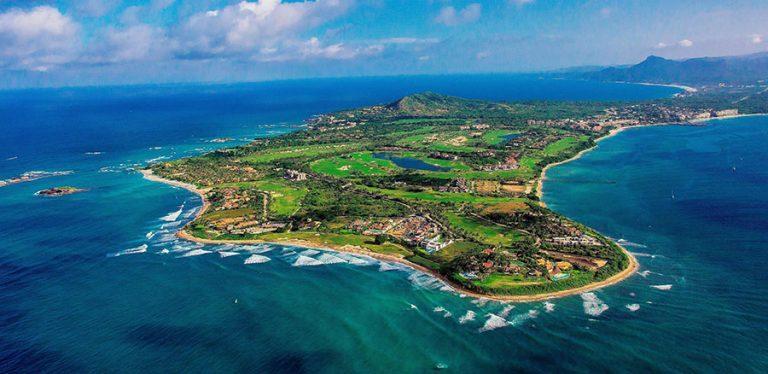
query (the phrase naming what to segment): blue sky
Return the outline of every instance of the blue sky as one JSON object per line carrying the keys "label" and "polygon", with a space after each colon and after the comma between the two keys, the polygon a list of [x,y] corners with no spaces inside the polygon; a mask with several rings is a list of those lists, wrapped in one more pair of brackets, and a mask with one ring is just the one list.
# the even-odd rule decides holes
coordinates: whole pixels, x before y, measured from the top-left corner
{"label": "blue sky", "polygon": [[499,0],[495,1],[423,0],[322,0],[312,1],[262,0],[240,1],[216,0],[80,0],[74,1],[0,0],[0,87],[120,84],[204,81],[227,82],[334,76],[538,71],[573,66],[635,63],[652,54],[670,58],[743,54],[768,50],[768,1],[647,0],[625,1],[603,0]]}

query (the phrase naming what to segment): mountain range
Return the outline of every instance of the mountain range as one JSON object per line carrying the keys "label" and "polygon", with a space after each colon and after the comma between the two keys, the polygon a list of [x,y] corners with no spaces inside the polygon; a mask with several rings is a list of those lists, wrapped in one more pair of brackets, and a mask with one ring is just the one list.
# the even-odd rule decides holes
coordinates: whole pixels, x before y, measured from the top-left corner
{"label": "mountain range", "polygon": [[639,64],[623,67],[609,67],[598,71],[574,73],[584,78],[605,81],[613,81],[680,84],[699,86],[710,85],[722,83],[739,84],[747,84],[768,79],[768,52],[740,56],[710,57],[693,58],[682,60],[673,60],[651,55]]}

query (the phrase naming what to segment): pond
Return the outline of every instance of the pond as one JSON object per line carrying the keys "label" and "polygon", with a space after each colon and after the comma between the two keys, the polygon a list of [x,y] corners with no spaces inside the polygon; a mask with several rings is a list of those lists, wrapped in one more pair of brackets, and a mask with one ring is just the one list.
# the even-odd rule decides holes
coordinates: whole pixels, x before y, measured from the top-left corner
{"label": "pond", "polygon": [[503,136],[503,143],[508,143],[512,140],[517,138],[521,136],[523,134],[517,133],[511,133],[513,134],[508,134]]}
{"label": "pond", "polygon": [[415,158],[409,157],[403,157],[397,156],[391,153],[382,152],[373,153],[374,158],[390,160],[396,165],[402,168],[415,170],[436,171],[447,171],[451,169],[450,167],[443,167],[436,165],[430,164],[421,160]]}

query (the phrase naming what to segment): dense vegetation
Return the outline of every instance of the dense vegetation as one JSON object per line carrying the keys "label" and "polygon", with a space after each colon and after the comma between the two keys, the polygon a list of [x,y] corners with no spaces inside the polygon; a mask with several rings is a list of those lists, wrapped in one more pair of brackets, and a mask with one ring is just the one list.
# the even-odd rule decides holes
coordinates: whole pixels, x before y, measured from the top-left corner
{"label": "dense vegetation", "polygon": [[[590,103],[544,102],[497,103],[457,98],[431,93],[411,95],[390,104],[350,110],[315,117],[308,121],[307,129],[273,138],[258,139],[247,145],[218,151],[199,157],[151,165],[152,171],[161,176],[194,184],[204,190],[212,207],[186,229],[194,236],[210,239],[256,239],[270,241],[299,240],[336,248],[351,245],[364,250],[401,257],[442,274],[465,287],[479,292],[511,295],[534,294],[572,288],[608,278],[628,266],[628,259],[614,243],[592,230],[551,211],[538,203],[536,182],[544,166],[573,157],[577,152],[594,146],[596,139],[621,126],[681,121],[742,104],[761,112],[766,107],[764,93],[734,89],[643,103]],[[736,96],[747,97],[738,101],[732,99]]]}

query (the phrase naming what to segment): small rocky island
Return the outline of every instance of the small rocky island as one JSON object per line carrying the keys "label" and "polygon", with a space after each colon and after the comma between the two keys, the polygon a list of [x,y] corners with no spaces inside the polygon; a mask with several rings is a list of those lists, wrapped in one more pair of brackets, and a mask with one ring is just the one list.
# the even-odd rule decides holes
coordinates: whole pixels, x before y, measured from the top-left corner
{"label": "small rocky island", "polygon": [[78,188],[69,186],[63,186],[59,187],[54,187],[46,189],[36,192],[36,195],[40,196],[53,197],[68,195],[85,191],[85,189]]}

